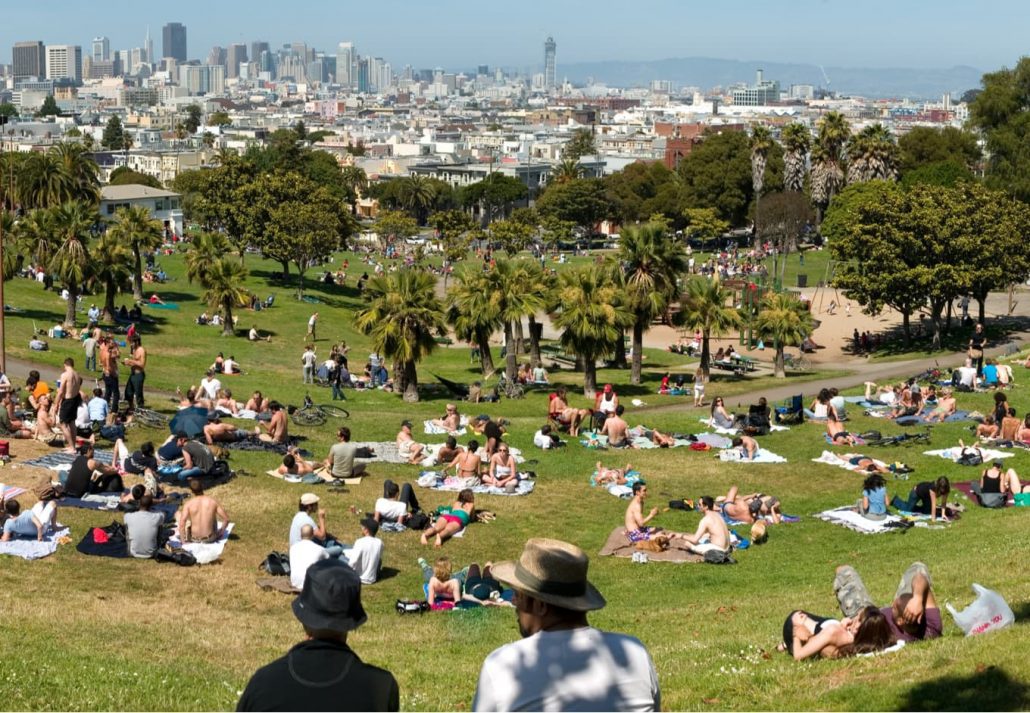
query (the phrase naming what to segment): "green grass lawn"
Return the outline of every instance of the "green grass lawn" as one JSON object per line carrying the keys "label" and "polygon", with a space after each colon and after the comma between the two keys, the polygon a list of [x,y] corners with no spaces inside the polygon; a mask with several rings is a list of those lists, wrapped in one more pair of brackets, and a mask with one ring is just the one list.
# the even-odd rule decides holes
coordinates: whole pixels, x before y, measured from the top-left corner
{"label": "green grass lawn", "polygon": [[[525,498],[481,497],[476,506],[496,512],[496,523],[477,525],[443,549],[456,565],[517,557],[527,537],[547,535],[578,543],[591,555],[590,577],[610,602],[591,622],[642,638],[657,664],[665,708],[699,710],[859,710],[1026,709],[1028,697],[1030,629],[1021,621],[1008,630],[978,638],[963,638],[945,612],[945,637],[881,658],[797,663],[775,651],[784,617],[795,607],[832,615],[837,605],[830,586],[835,566],[848,561],[857,567],[876,598],[887,602],[903,569],[916,558],[930,565],[939,599],[963,607],[971,601],[973,581],[1000,591],[1024,621],[1030,611],[1025,538],[1028,510],[971,511],[945,530],[914,529],[905,534],[865,536],[812,519],[812,513],[854,501],[861,491],[861,476],[810,461],[826,448],[820,425],[808,424],[760,439],[763,446],[789,459],[782,465],[722,465],[709,454],[687,451],[596,452],[574,443],[560,453],[534,451],[530,439],[546,413],[546,392],[538,389],[523,399],[473,408],[512,420],[510,442],[536,461],[537,491]],[[253,670],[288,650],[302,635],[286,596],[257,589],[258,564],[270,550],[285,550],[288,525],[304,489],[262,475],[241,477],[211,492],[224,503],[237,528],[220,564],[186,569],[146,562],[84,557],[68,545],[43,561],[4,558],[0,572],[5,614],[0,619],[0,693],[5,709],[231,709]],[[353,329],[353,311],[361,304],[352,282],[359,273],[352,258],[348,287],[308,285],[318,306],[294,300],[291,286],[268,282],[277,266],[248,256],[252,290],[278,296],[272,310],[240,315],[241,334],[253,323],[274,336],[270,344],[220,336],[218,328],[195,326],[192,319],[203,309],[197,289],[183,282],[178,258],[161,259],[173,280],[158,291],[182,309],[149,311],[159,323],[143,332],[151,361],[146,385],[167,390],[197,382],[218,351],[235,355],[247,374],[225,380],[239,397],[257,387],[278,400],[297,404],[304,394],[299,363],[308,314],[320,310],[318,353],[327,354],[332,340],[347,339],[355,368],[369,351],[369,342]],[[370,621],[349,639],[362,658],[396,673],[404,709],[457,710],[469,707],[481,661],[490,650],[519,636],[511,610],[480,610],[401,617],[394,613],[395,599],[421,597],[421,577],[414,560],[436,555],[410,533],[385,534],[385,578],[362,593]],[[772,527],[769,544],[739,553],[736,566],[640,564],[595,556],[614,526],[620,525],[626,503],[589,486],[588,477],[596,463],[636,466],[647,478],[655,506],[674,498],[722,494],[733,484],[776,494],[802,522]],[[648,349],[646,384],[633,390],[626,372],[603,370],[598,378],[651,406],[680,403],[682,408],[629,409],[628,420],[670,431],[698,431],[701,412],[687,407],[688,399],[653,394],[664,369],[693,370],[689,359]],[[60,298],[21,278],[6,284],[6,301],[27,311],[6,317],[8,354],[59,364],[66,356],[83,357],[77,343],[54,340],[50,353],[30,354],[25,347],[33,324],[52,325],[64,310]],[[402,419],[422,420],[442,413],[447,394],[432,392],[416,405],[379,392],[349,393],[350,425],[357,440],[392,440]],[[383,464],[345,494],[322,493],[332,532],[345,541],[358,536],[357,511],[371,508],[385,478],[414,480],[417,467]],[[922,454],[917,446],[872,454],[913,465],[916,478],[972,478],[977,471]],[[432,382],[431,371],[460,382],[476,378],[465,347],[441,348],[419,370],[422,382]],[[117,515],[65,508],[59,515],[78,541],[88,528],[108,524]],[[768,377],[716,381],[707,392],[741,397],[773,385]],[[300,430],[306,448],[323,458],[336,423]],[[277,464],[273,456],[233,452],[231,465],[260,474]],[[933,427],[933,448],[945,447],[971,435],[962,423]],[[694,530],[697,513],[662,512],[657,523],[674,530]],[[13,464],[0,471],[3,482],[32,483],[40,475]],[[854,430],[899,430],[852,409]],[[988,411],[991,396],[960,395],[960,407]],[[1021,416],[1030,408],[1030,398],[1022,383],[1010,396]],[[1005,463],[1030,476],[1030,454],[1021,451]],[[424,509],[447,502],[446,494],[418,490]],[[889,483],[891,494],[906,495],[914,480]],[[133,444],[165,434],[132,430]],[[558,371],[555,378],[579,385],[579,375]],[[314,389],[315,401],[328,401],[328,390]],[[152,398],[151,405],[171,411],[173,404]]]}

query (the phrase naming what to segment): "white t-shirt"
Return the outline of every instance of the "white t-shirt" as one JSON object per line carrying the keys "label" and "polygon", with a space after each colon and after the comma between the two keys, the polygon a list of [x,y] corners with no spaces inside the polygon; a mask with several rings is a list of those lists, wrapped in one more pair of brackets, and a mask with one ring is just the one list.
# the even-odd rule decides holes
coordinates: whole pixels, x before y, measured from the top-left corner
{"label": "white t-shirt", "polygon": [[90,417],[88,402],[82,401],[77,409],[75,421],[75,427],[78,429],[90,429],[92,425],[92,421]]}
{"label": "white t-shirt", "polygon": [[205,378],[200,381],[200,387],[208,399],[216,399],[218,392],[222,387],[221,382],[216,378]]}
{"label": "white t-shirt", "polygon": [[308,325],[309,331],[314,328],[317,322],[317,318],[314,314],[309,318],[308,323]]}
{"label": "white t-shirt", "polygon": [[396,522],[407,513],[407,504],[398,500],[389,499],[384,497],[378,499],[375,504],[375,512],[377,512],[385,519]]}
{"label": "white t-shirt", "polygon": [[310,566],[321,560],[330,558],[327,550],[311,540],[302,540],[291,546],[289,551],[290,571],[290,581],[292,586],[297,589],[303,589],[306,573]]}
{"label": "white t-shirt", "polygon": [[554,445],[549,435],[545,435],[539,430],[533,435],[533,442],[536,447],[543,449],[549,449]]}
{"label": "white t-shirt", "polygon": [[51,519],[56,509],[56,505],[54,501],[37,501],[31,509],[31,513],[44,525],[44,533],[48,530],[52,524]]}
{"label": "white t-shirt", "polygon": [[291,547],[301,541],[301,529],[306,524],[311,525],[312,529],[317,530],[318,525],[312,517],[307,513],[303,511],[298,511],[292,520],[289,535],[289,543]]}
{"label": "white t-shirt", "polygon": [[259,336],[256,328],[251,328],[248,334],[249,340],[254,341],[258,340]]}
{"label": "white t-shirt", "polygon": [[377,580],[383,548],[383,542],[378,537],[364,536],[357,539],[352,547],[344,552],[348,562],[359,575],[362,584],[374,584]]}
{"label": "white t-shirt", "polygon": [[976,376],[976,369],[973,367],[963,367],[958,368],[960,384],[972,388],[974,384]]}
{"label": "white t-shirt", "polygon": [[315,363],[316,359],[316,355],[313,351],[307,350],[302,355],[302,362],[303,366],[308,367],[313,367]]}
{"label": "white t-shirt", "polygon": [[238,368],[238,363],[231,359],[224,360],[223,365],[223,373],[229,375],[233,375]]}
{"label": "white t-shirt", "polygon": [[647,711],[660,710],[660,690],[654,665],[648,652],[638,639],[625,635],[601,631],[591,626],[568,630],[544,631],[496,649],[483,661],[473,705],[475,711]]}

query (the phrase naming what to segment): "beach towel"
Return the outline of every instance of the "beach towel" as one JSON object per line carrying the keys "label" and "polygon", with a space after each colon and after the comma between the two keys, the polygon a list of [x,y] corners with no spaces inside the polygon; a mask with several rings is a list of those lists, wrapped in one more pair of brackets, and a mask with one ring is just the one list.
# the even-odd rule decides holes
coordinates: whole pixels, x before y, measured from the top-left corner
{"label": "beach towel", "polygon": [[[972,490],[972,482],[962,481],[954,481],[951,483],[952,487],[966,495],[973,503],[980,504],[979,499]],[[1006,500],[1004,507],[1012,507],[1015,505],[1015,501],[1010,495]],[[999,508],[984,508],[987,509],[1001,509]]]}
{"label": "beach towel", "polygon": [[[49,469],[56,471],[70,470],[70,467],[77,455],[61,451],[47,454],[38,458],[24,462],[23,465]],[[94,449],[94,459],[106,464],[112,463],[114,458],[113,451]]]}
{"label": "beach towel", "polygon": [[459,428],[454,431],[449,431],[432,423],[432,419],[428,419],[424,421],[424,433],[434,435],[449,435],[458,436],[464,434],[469,421],[468,417],[464,415],[460,417]]}
{"label": "beach towel", "polygon": [[359,457],[355,458],[355,462],[365,463],[376,462],[407,464],[409,460],[401,456],[398,451],[395,440],[385,442],[354,442],[359,451],[363,448],[371,449],[375,455],[371,457]]}
{"label": "beach towel", "polygon": [[0,488],[0,500],[4,501],[16,498],[27,491],[24,488],[11,485],[7,485]]}
{"label": "beach towel", "polygon": [[528,478],[527,474],[519,473],[520,479],[515,492],[508,493],[505,489],[481,484],[470,486],[468,481],[473,480],[451,476],[442,479],[437,471],[421,471],[417,483],[421,487],[440,491],[459,492],[464,489],[470,487],[474,493],[504,496],[523,496],[532,493],[535,487],[535,481]]}
{"label": "beach towel", "polygon": [[[822,463],[842,468],[851,471],[859,471],[859,466],[853,465],[847,460],[834,453],[827,451],[823,451],[822,455],[818,458],[811,459],[813,462]],[[885,468],[889,465],[882,461],[875,459],[870,459],[879,466]]]}
{"label": "beach towel", "polygon": [[723,435],[706,432],[695,435],[696,442],[706,444],[715,449],[723,449],[732,447],[732,440]]}
{"label": "beach towel", "polygon": [[9,555],[19,557],[28,560],[42,559],[56,552],[58,546],[70,536],[70,528],[60,524],[40,541],[34,539],[16,539],[5,542],[0,542],[0,555]]}
{"label": "beach towel", "polygon": [[[699,563],[704,561],[704,557],[691,552],[686,549],[687,545],[684,541],[677,539],[670,542],[669,548],[662,552],[647,552],[648,562]],[[630,542],[625,532],[625,527],[620,525],[614,528],[599,553],[600,556],[612,556],[630,559],[637,550],[634,543]]]}
{"label": "beach towel", "polygon": [[175,303],[167,302],[163,303],[155,303],[145,302],[146,306],[152,309],[175,310],[179,310],[179,305]]}
{"label": "beach towel", "polygon": [[[866,445],[866,441],[857,434],[851,433],[852,438],[855,443],[850,445]],[[824,434],[824,438],[827,444],[834,445],[839,445],[834,443],[829,434]]]}
{"label": "beach towel", "polygon": [[[963,449],[959,445],[951,448],[936,450],[924,451],[924,455],[936,456],[950,460],[957,463],[961,455]],[[991,449],[980,449],[983,459],[983,463],[988,463],[995,460],[1012,457],[1015,454]]]}
{"label": "beach towel", "polygon": [[231,533],[234,527],[234,523],[229,523],[221,538],[217,541],[212,543],[182,543],[177,532],[170,538],[169,543],[173,548],[180,548],[192,554],[197,559],[197,564],[205,564],[213,562],[220,558]]}
{"label": "beach towel", "polygon": [[839,525],[863,534],[880,534],[897,530],[902,532],[905,528],[899,524],[904,520],[917,527],[928,529],[944,529],[947,523],[939,521],[932,524],[928,515],[898,511],[898,515],[887,515],[884,520],[869,520],[854,510],[854,506],[848,505],[818,513],[815,517],[832,524]]}
{"label": "beach towel", "polygon": [[759,448],[753,459],[745,457],[738,448],[729,448],[719,452],[718,457],[720,461],[727,462],[750,463],[783,463],[787,462],[785,458],[763,448]]}
{"label": "beach towel", "polygon": [[[714,424],[710,418],[700,418],[699,422],[711,428],[715,433],[725,435],[735,435],[739,433],[740,429],[735,427],[731,428],[726,428],[714,425]],[[770,432],[788,431],[790,427],[777,424],[770,424]]]}
{"label": "beach towel", "polygon": [[[769,514],[761,517],[768,525],[779,524],[790,524],[800,522],[800,516],[781,514],[781,518],[780,523],[775,523],[773,517]],[[722,515],[725,523],[730,527],[739,526],[749,526],[754,523],[748,523],[734,519],[723,512]],[[720,503],[716,503],[716,506],[719,507]]]}
{"label": "beach towel", "polygon": [[[935,423],[939,423],[935,418],[932,422],[928,417],[932,411],[931,409],[920,414],[911,416],[901,416],[895,419],[895,423],[902,426]],[[969,420],[969,411],[958,411],[945,418],[943,423],[949,423]]]}

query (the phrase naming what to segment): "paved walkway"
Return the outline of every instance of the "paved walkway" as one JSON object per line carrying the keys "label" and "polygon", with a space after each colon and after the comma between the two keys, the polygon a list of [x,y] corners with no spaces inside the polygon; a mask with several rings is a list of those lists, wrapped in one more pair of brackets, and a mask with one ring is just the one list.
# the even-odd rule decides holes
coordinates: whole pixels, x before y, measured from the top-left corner
{"label": "paved walkway", "polygon": [[[52,383],[58,380],[63,369],[55,366],[35,363],[8,355],[6,361],[8,378],[14,386],[23,386],[31,370],[38,370],[43,380]],[[174,393],[145,387],[144,391],[146,396],[154,396],[162,400],[174,398],[178,401],[178,397]],[[92,379],[100,377],[100,372],[84,372],[80,370],[80,374],[83,378],[83,388],[90,391],[94,388]],[[128,367],[125,367],[126,371],[120,383],[120,388],[124,391]]]}

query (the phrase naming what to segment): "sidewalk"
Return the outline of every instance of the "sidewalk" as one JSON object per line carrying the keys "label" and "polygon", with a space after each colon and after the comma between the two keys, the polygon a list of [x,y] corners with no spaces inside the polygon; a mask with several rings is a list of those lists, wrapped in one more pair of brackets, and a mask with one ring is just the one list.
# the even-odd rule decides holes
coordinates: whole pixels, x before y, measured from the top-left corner
{"label": "sidewalk", "polygon": [[[52,384],[59,379],[62,369],[54,366],[35,363],[8,355],[6,361],[8,378],[14,387],[23,386],[31,370],[37,370],[43,380]],[[100,377],[100,372],[89,372],[80,370],[79,372],[83,379],[83,388],[90,393],[94,387],[93,380]],[[145,388],[145,396],[154,396],[162,400],[171,399],[179,400],[175,393]],[[119,387],[124,391],[127,371]]]}

